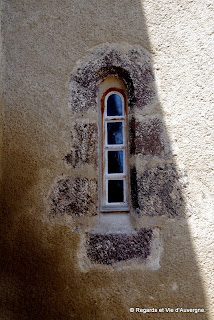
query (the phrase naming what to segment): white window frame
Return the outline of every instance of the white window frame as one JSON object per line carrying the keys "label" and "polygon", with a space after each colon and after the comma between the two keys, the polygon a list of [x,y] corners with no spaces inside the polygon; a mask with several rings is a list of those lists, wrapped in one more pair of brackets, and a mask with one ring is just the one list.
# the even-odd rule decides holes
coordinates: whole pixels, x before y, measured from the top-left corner
{"label": "white window frame", "polygon": [[[125,212],[129,211],[129,188],[128,183],[129,179],[128,164],[128,136],[127,113],[127,101],[125,93],[122,89],[116,88],[109,88],[103,95],[101,109],[103,110],[102,121],[102,137],[101,141],[102,157],[102,191],[101,208],[101,212]],[[107,142],[107,123],[113,123],[116,122],[122,122],[123,129],[123,144],[119,144],[109,145]],[[108,202],[108,180],[123,180],[123,190],[124,202]],[[123,173],[108,173],[108,151],[123,151]],[[122,101],[122,116],[107,116],[107,101],[111,94],[116,94],[120,96]]]}

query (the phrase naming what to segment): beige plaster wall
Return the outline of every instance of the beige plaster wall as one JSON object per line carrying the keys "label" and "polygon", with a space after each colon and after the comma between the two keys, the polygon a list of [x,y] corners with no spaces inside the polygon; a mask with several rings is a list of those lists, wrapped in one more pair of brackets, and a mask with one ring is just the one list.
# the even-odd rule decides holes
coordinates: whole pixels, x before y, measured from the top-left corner
{"label": "beige plaster wall", "polygon": [[[184,166],[188,173],[189,184],[186,195],[187,206],[190,212],[187,221],[192,242],[208,303],[213,306],[213,280],[209,277],[212,273],[213,239],[213,134],[213,92],[212,88],[213,74],[212,58],[213,54],[213,38],[212,27],[213,4],[208,1],[201,3],[197,1],[193,2],[185,1],[179,2],[175,7],[173,2],[164,1],[160,5],[150,6],[145,2],[144,6],[145,14],[148,19],[148,31],[155,53],[154,59],[157,66],[157,84],[160,100],[162,104],[168,131],[178,167]],[[155,35],[155,26],[159,26],[158,37]]]}
{"label": "beige plaster wall", "polygon": [[[2,28],[4,43],[3,73],[4,89],[3,124],[3,145],[4,210],[1,221],[2,250],[1,271],[1,319],[11,319],[154,319],[154,313],[141,314],[128,312],[130,307],[163,307],[204,308],[207,313],[195,314],[172,313],[169,319],[213,319],[213,181],[213,120],[212,103],[213,63],[212,4],[211,0],[199,1],[131,1],[121,0],[111,1],[61,0],[43,1],[5,0],[3,5]],[[72,117],[68,102],[69,80],[77,61],[87,59],[88,50],[102,44],[122,43],[144,47],[152,55],[159,112],[166,128],[173,159],[177,169],[182,171],[186,181],[186,188],[182,191],[185,199],[185,216],[179,218],[157,217],[152,218],[144,217],[134,222],[139,227],[154,227],[158,241],[153,243],[161,248],[148,264],[135,261],[129,264],[123,263],[113,266],[92,265],[85,257],[85,231],[96,225],[96,220],[88,218],[73,220],[69,217],[51,217],[48,197],[57,179],[74,175],[74,169],[62,160],[72,147],[71,131]],[[165,313],[155,314],[157,319],[166,319],[170,316]],[[92,174],[88,165],[83,174]],[[143,110],[141,116],[147,116]],[[89,112],[89,117],[96,117]]]}

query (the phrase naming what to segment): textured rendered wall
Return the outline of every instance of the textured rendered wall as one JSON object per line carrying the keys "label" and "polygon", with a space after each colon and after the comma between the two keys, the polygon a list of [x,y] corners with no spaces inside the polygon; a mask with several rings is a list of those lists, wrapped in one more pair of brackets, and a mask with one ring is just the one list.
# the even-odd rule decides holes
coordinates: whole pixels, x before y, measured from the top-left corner
{"label": "textured rendered wall", "polygon": [[[0,89],[0,200],[0,211],[2,207],[2,110],[3,104],[2,100],[3,86],[2,77],[3,61],[3,57],[2,38],[2,25],[0,21],[0,59],[1,63],[0,76],[0,84],[1,82]],[[1,22],[2,20],[2,1],[0,1],[0,12]]]}
{"label": "textured rendered wall", "polygon": [[[136,1],[91,1],[81,0],[43,1],[5,0],[3,8],[4,68],[3,148],[4,208],[1,224],[1,291],[0,310],[2,319],[155,319],[213,319],[213,181],[212,165],[213,161],[213,151],[212,72],[212,1]],[[132,109],[129,119],[130,130],[131,148],[130,164],[132,177],[132,199],[131,222],[126,217],[110,220],[98,215],[97,204],[98,159],[96,151],[98,147],[96,135],[96,105],[97,85],[101,80],[99,71],[104,77],[107,64],[113,74],[119,71],[113,67],[127,69],[134,83],[135,98],[130,94]],[[162,307],[205,308],[206,313],[196,314],[171,313],[147,314],[130,313],[129,307]],[[131,260],[125,259],[117,247],[133,251],[132,242],[136,251],[142,250],[138,243],[144,243],[144,253]],[[142,79],[142,90],[138,90],[143,72],[135,76],[133,66],[137,63],[140,69],[146,60],[152,77]],[[113,254],[110,263],[107,256],[117,249],[122,261],[115,263]],[[116,224],[122,230],[119,235],[111,236]],[[99,251],[104,255],[104,259],[96,258]],[[93,73],[100,65],[106,68]],[[150,90],[144,90],[146,81]],[[131,53],[133,47],[138,49]]]}

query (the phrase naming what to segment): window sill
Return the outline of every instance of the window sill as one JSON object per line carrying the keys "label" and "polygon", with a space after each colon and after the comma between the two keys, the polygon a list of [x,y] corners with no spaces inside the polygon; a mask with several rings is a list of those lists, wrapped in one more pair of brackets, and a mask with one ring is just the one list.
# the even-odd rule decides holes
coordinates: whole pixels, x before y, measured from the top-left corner
{"label": "window sill", "polygon": [[136,232],[132,223],[130,215],[128,212],[124,212],[120,211],[122,212],[106,212],[100,213],[99,217],[99,221],[97,225],[91,230],[90,229],[90,233],[100,234],[117,233],[129,233]]}
{"label": "window sill", "polygon": [[110,212],[109,213],[126,212],[129,212],[130,210],[128,206],[122,206],[118,207],[110,206],[103,206],[100,208],[100,212],[106,213]]}

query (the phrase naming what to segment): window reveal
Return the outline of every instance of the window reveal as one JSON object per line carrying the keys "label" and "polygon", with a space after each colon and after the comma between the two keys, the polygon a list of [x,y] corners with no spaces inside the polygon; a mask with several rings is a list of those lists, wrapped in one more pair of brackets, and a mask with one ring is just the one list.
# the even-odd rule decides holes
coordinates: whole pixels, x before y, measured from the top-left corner
{"label": "window reveal", "polygon": [[126,97],[123,90],[115,88],[109,88],[103,95],[101,107],[103,111],[102,124],[102,167],[102,202],[101,211],[128,211],[128,181],[127,158],[127,118]]}

